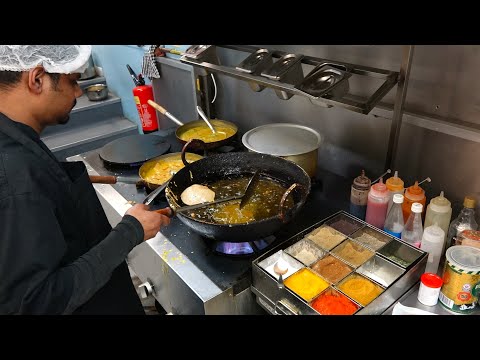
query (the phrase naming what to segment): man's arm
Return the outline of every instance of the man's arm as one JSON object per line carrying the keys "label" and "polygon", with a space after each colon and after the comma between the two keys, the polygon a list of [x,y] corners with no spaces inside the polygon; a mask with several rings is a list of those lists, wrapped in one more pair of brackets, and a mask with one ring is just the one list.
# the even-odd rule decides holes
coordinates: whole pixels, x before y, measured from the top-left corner
{"label": "man's arm", "polygon": [[129,252],[143,240],[144,234],[142,226],[138,220],[128,215],[109,233],[107,237],[79,258],[69,264],[62,266],[61,261],[67,250],[67,245],[51,204],[47,199],[28,194],[5,197],[0,203],[0,313],[41,314],[69,314],[85,302],[108,281],[113,271],[126,257]]}

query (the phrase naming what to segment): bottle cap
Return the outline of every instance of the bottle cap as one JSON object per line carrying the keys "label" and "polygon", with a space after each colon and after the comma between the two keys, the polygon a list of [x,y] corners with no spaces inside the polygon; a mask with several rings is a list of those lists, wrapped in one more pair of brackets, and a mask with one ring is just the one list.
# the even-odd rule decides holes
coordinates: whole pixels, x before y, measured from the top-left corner
{"label": "bottle cap", "polygon": [[395,171],[394,176],[386,180],[386,185],[388,190],[393,191],[402,191],[404,188],[404,181],[400,178],[398,176],[398,171]]}
{"label": "bottle cap", "polygon": [[413,203],[411,207],[411,211],[414,213],[422,213],[423,207],[424,206],[420,203],[415,203],[417,202]]}
{"label": "bottle cap", "polygon": [[430,207],[433,211],[442,213],[447,212],[452,209],[451,208],[451,203],[448,199],[444,197],[444,193],[445,192],[441,191],[440,195],[432,199],[429,204]]}
{"label": "bottle cap", "polygon": [[443,240],[445,236],[445,231],[438,226],[438,225],[434,224],[425,228],[423,234],[422,238],[423,238],[431,242],[435,242],[440,243],[443,245]]}
{"label": "bottle cap", "polygon": [[443,285],[443,281],[441,277],[436,274],[432,273],[426,273],[422,274],[420,279],[422,283],[426,286],[430,288],[439,288]]}
{"label": "bottle cap", "polygon": [[407,188],[404,196],[413,201],[419,201],[423,199],[425,195],[425,193],[423,189],[418,185],[418,181],[416,181],[415,184]]}
{"label": "bottle cap", "polygon": [[393,198],[393,202],[395,203],[402,204],[404,200],[404,196],[401,194],[394,194]]}
{"label": "bottle cap", "polygon": [[471,196],[466,196],[464,199],[463,207],[474,209],[475,207],[476,202],[474,198]]}
{"label": "bottle cap", "polygon": [[361,172],[361,175],[355,178],[353,182],[353,185],[356,189],[361,190],[367,190],[370,188],[371,184],[371,180],[366,175],[365,177],[365,172],[363,169]]}
{"label": "bottle cap", "polygon": [[383,178],[380,178],[379,182],[371,186],[370,193],[375,196],[380,197],[381,197],[385,196],[388,192],[388,190],[386,186],[383,182]]}

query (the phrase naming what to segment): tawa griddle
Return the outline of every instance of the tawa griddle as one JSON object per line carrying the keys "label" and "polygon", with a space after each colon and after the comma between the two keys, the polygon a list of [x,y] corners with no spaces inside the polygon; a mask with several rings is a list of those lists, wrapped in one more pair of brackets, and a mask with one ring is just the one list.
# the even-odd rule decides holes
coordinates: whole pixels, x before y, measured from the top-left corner
{"label": "tawa griddle", "polygon": [[169,151],[171,145],[165,138],[154,134],[149,134],[145,135],[141,134],[137,134],[117,139],[107,144],[100,149],[99,154],[100,158],[108,165],[131,166],[135,166],[140,165],[153,158],[164,154]]}

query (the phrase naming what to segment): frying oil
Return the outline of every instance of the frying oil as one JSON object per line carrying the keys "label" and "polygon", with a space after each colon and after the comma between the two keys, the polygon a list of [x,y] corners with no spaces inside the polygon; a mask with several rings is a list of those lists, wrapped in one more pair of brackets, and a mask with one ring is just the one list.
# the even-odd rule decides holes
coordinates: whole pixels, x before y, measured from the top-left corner
{"label": "frying oil", "polygon": [[[261,220],[278,215],[280,208],[280,201],[287,188],[276,180],[269,178],[261,177],[255,187],[253,196],[241,210],[239,206],[241,199],[213,205],[209,207],[197,209],[189,212],[189,216],[209,222],[224,224],[238,224]],[[206,185],[215,192],[215,199],[219,199],[229,196],[242,195],[251,177],[251,173],[238,177],[228,177]],[[294,204],[291,193],[285,202],[286,210],[291,209]]]}

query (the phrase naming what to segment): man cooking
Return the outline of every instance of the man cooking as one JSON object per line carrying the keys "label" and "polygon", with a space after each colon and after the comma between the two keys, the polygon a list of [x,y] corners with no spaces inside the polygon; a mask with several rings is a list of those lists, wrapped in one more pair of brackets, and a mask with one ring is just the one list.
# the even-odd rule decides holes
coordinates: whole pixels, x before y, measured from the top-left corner
{"label": "man cooking", "polygon": [[125,258],[134,247],[157,234],[161,227],[169,224],[169,217],[148,210],[147,206],[139,203],[128,209],[120,223],[112,229],[90,182],[83,162],[59,162],[39,137],[47,126],[67,124],[70,113],[82,91],[77,81],[87,66],[92,46],[84,45],[0,45],[0,314],[144,314],[143,308],[131,280]]}

